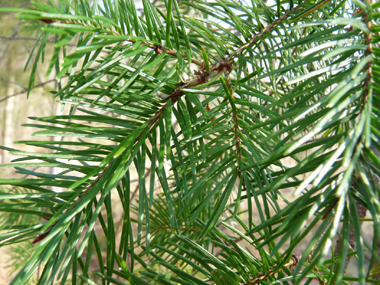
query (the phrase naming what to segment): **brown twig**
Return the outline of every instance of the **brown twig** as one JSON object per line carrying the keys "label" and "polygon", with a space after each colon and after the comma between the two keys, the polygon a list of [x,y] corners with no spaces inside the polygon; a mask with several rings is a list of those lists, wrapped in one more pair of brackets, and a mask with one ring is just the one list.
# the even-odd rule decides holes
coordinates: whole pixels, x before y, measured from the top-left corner
{"label": "brown twig", "polygon": [[[153,231],[166,230],[172,231],[172,228],[169,226],[159,226],[157,227],[152,227]],[[202,231],[200,230],[189,228],[183,227],[185,228],[179,228],[179,231],[187,231],[199,233]]]}
{"label": "brown twig", "polygon": [[[241,154],[241,145],[240,147],[241,141],[239,135],[239,129],[240,129],[238,121],[238,115],[234,110],[234,108],[232,108],[231,112],[234,125],[234,135],[235,145],[238,163],[237,167],[238,171],[238,176],[240,180],[242,179],[241,174],[240,163],[242,159]],[[226,79],[226,84],[229,92],[232,98],[232,100],[234,100],[233,91],[232,87],[230,83],[229,71],[228,67],[224,67],[223,69],[224,75]],[[243,178],[242,184],[243,182],[243,186],[245,189],[245,182]]]}
{"label": "brown twig", "polygon": [[[293,13],[296,11],[302,9],[299,7],[295,7],[282,15],[281,17],[274,21],[263,29],[263,30],[254,36],[250,41],[239,48],[229,55],[224,61],[229,62],[233,60],[236,55],[242,54],[245,49],[252,46],[258,42],[262,37],[264,37],[265,33],[272,31],[277,25],[281,23],[286,19]],[[214,68],[216,66],[221,63],[214,64]]]}
{"label": "brown twig", "polygon": [[[260,281],[263,280],[267,279],[270,275],[271,276],[277,272],[279,272],[274,270],[277,268],[272,268],[265,274],[263,274],[250,281],[250,283],[243,283],[246,285],[250,285],[259,284]],[[300,255],[298,255],[292,254],[291,260],[287,263],[283,265],[283,266],[280,270],[285,267],[290,269],[298,264]]]}

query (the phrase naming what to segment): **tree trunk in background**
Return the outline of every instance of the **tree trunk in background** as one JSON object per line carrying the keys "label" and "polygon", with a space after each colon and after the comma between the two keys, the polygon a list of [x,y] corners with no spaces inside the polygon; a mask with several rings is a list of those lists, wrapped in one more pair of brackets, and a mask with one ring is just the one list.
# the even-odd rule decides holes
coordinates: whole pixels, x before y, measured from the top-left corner
{"label": "tree trunk in background", "polygon": [[[13,146],[13,136],[14,124],[13,117],[14,109],[14,105],[16,98],[17,97],[9,97],[4,103],[4,105],[5,103],[3,116],[4,124],[2,135],[3,138],[2,145],[6,147],[12,148]],[[6,150],[2,150],[2,163],[9,163],[11,154]],[[12,84],[8,84],[7,89],[6,96],[8,96],[14,93],[14,88]],[[13,77],[9,79],[13,82],[14,78]]]}

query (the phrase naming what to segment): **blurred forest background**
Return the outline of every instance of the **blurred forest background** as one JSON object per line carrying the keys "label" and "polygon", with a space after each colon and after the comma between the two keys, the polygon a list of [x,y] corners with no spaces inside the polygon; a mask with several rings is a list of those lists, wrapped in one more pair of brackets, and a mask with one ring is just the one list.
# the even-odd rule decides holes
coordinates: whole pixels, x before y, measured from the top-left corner
{"label": "blurred forest background", "polygon": [[[45,77],[47,65],[42,64],[37,72],[36,83],[27,100],[27,93],[30,71],[24,72],[24,68],[38,36],[39,32],[39,27],[44,24],[38,22],[25,24],[25,22],[16,18],[14,13],[0,13],[0,145],[25,151],[33,151],[35,147],[14,143],[17,141],[30,139],[35,129],[22,126],[32,122],[28,117],[39,116],[48,116],[65,112],[52,96],[50,91],[55,89],[56,82],[53,75],[49,78]],[[28,256],[28,252],[32,249],[29,242],[25,242],[16,246],[0,248],[0,285],[9,284],[12,279],[12,275],[19,266],[23,264],[24,258]],[[26,0],[0,0],[0,7],[10,7],[25,8],[29,6],[30,1]],[[25,177],[15,173],[14,169],[10,168],[1,168],[0,174],[0,178],[13,177]],[[16,157],[5,150],[0,150],[0,164],[8,163]],[[52,56],[48,54],[45,56],[49,57]]]}
{"label": "blurred forest background", "polygon": [[[31,24],[30,22],[25,25],[22,20],[17,19],[13,13],[2,13],[0,16],[0,88],[0,101],[1,115],[0,122],[1,130],[0,134],[1,138],[1,145],[9,147],[13,147],[13,142],[30,138],[34,130],[21,126],[31,121],[27,117],[36,116],[46,116],[56,114],[62,111],[56,101],[49,92],[54,89],[56,82],[53,77],[49,78],[44,77],[46,70],[37,70],[36,85],[31,92],[28,100],[26,97],[30,72],[24,72],[24,68],[37,37],[39,28],[43,24],[38,22]],[[0,7],[27,7],[30,1],[22,0],[11,1],[1,0]],[[13,158],[6,150],[1,150],[0,159],[1,163],[7,163]],[[4,168],[0,173],[0,177],[4,178],[14,174],[12,169]],[[28,146],[20,145],[21,149],[28,150]],[[42,68],[47,66],[40,65]]]}
{"label": "blurred forest background", "polygon": [[[17,141],[29,140],[36,129],[24,125],[34,123],[27,117],[38,117],[62,114],[67,114],[70,106],[62,107],[51,94],[57,83],[54,79],[54,72],[49,78],[45,77],[48,59],[52,56],[52,41],[48,42],[51,46],[47,48],[46,59],[47,64],[40,64],[36,76],[36,82],[27,100],[27,92],[29,81],[30,69],[24,70],[25,65],[34,46],[39,33],[39,28],[45,24],[41,22],[22,21],[16,18],[14,13],[0,13],[0,145],[10,148],[14,148],[24,151],[34,152],[34,147],[23,144],[17,144]],[[16,246],[0,247],[0,285],[9,284],[15,271],[19,270],[28,257],[29,253],[33,252],[33,247],[28,240]],[[30,5],[30,0],[0,0],[0,7],[12,7],[25,8]],[[17,174],[12,168],[0,168],[0,178],[25,177]],[[5,150],[0,150],[0,163],[7,163],[18,157],[10,154]],[[352,257],[348,270],[351,274],[356,275],[356,260]],[[368,235],[366,239],[370,242],[372,238],[371,233],[372,226],[368,223]],[[302,252],[303,248],[307,246],[306,238],[296,251]],[[291,201],[291,189],[284,191],[284,195]],[[291,165],[293,161],[284,161],[286,165]],[[364,221],[362,228],[367,226]],[[136,188],[135,184],[132,189]]]}

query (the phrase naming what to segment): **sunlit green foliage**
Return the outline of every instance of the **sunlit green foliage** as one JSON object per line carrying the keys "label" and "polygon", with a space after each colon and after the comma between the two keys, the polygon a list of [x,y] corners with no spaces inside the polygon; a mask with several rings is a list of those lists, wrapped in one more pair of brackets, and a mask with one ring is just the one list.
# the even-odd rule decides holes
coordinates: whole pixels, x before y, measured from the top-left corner
{"label": "sunlit green foliage", "polygon": [[[34,178],[0,180],[0,185],[17,187],[20,191],[0,193],[0,211],[45,218],[38,221],[4,222],[0,228],[0,245],[6,245],[26,240],[34,241],[32,254],[11,284],[25,284],[41,266],[40,284],[188,284],[291,284],[306,278],[330,284],[356,280],[361,284],[375,283],[373,276],[380,259],[376,251],[380,229],[380,209],[378,180],[380,161],[376,154],[380,149],[379,115],[380,101],[379,3],[368,1],[276,1],[273,5],[260,0],[166,1],[158,8],[144,0],[140,9],[133,0],[76,1],[62,0],[57,4],[51,0],[47,3],[35,2],[32,9],[0,8],[1,12],[14,12],[27,22],[45,22],[27,66],[31,71],[29,88],[33,87],[36,71],[41,61],[49,61],[48,75],[55,71],[59,84],[54,95],[60,103],[70,106],[70,115],[36,118],[31,127],[39,128],[35,135],[63,138],[59,141],[37,140],[22,142],[41,148],[41,152],[28,153],[10,149],[12,153],[22,156],[4,167],[15,167],[18,173],[30,175]],[[373,233],[372,244],[365,241],[359,225],[368,211]],[[353,277],[345,274],[346,262],[351,255],[358,259],[358,275]],[[305,237],[311,241],[302,253],[295,255],[294,249]],[[46,43],[51,38],[55,43],[51,59],[46,57]],[[294,189],[295,200],[287,201],[282,190]],[[122,212],[118,221],[115,211],[117,204]],[[138,181],[137,192],[131,185],[136,176]],[[341,247],[335,247],[335,238],[340,239]],[[77,46],[69,53],[68,44]],[[100,226],[102,233],[94,231],[96,225]],[[294,165],[284,163],[285,159],[292,160]],[[238,245],[243,240],[251,247]],[[50,174],[43,168],[56,170]]]}

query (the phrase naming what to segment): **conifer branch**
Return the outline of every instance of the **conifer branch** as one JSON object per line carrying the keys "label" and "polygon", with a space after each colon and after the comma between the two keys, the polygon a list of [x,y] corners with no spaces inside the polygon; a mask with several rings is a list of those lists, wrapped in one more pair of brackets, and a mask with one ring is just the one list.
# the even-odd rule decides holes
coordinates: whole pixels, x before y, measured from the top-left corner
{"label": "conifer branch", "polygon": [[[183,94],[182,89],[194,87],[206,82],[218,73],[223,71],[227,77],[232,68],[232,61],[235,55],[240,54],[247,48],[255,44],[265,33],[269,32],[279,24],[289,17],[291,14],[300,9],[300,7],[296,7],[287,12],[267,26],[258,34],[253,37],[250,41],[239,48],[226,58],[214,64],[211,68],[211,72],[207,73],[205,69],[204,63],[198,64],[201,61],[195,60],[193,62],[199,65],[203,68],[195,73],[196,77],[185,83],[180,83],[178,87],[167,97],[160,101],[165,102],[170,99],[173,106]],[[135,139],[135,143],[139,140],[142,134],[146,129],[150,129],[158,122],[159,118],[163,115],[168,103],[165,103],[153,117],[145,128],[141,132],[139,136]],[[234,121],[235,125],[234,130],[238,157],[241,159],[240,139],[238,135],[238,126],[237,117],[234,113]],[[160,46],[142,42],[160,53],[166,51],[173,55],[176,53]],[[127,41],[136,42],[132,38]],[[90,184],[91,189],[95,184]],[[239,171],[239,177],[242,175]],[[230,90],[232,91],[230,84]],[[107,167],[108,168],[112,161]]]}

